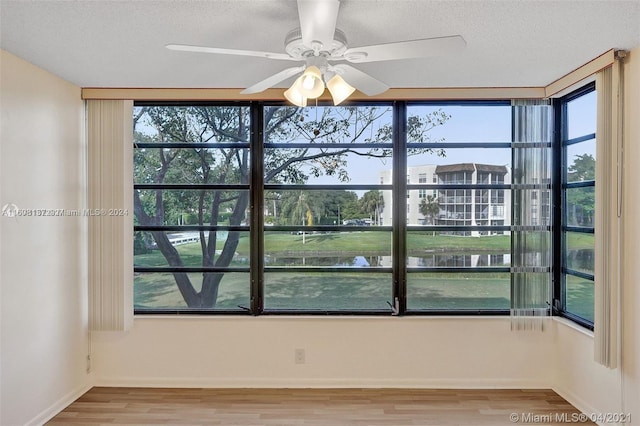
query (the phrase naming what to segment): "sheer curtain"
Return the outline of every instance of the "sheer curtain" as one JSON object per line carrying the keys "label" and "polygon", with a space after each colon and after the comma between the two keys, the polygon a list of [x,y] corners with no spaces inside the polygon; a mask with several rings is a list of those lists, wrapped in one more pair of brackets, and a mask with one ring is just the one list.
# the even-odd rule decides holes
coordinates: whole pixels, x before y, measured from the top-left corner
{"label": "sheer curtain", "polygon": [[550,314],[551,288],[551,270],[550,266],[552,241],[550,232],[551,194],[550,190],[551,176],[551,143],[553,135],[553,110],[549,100],[513,100],[512,105],[513,111],[512,190],[513,204],[512,215],[511,326],[513,330],[543,330],[544,318]]}

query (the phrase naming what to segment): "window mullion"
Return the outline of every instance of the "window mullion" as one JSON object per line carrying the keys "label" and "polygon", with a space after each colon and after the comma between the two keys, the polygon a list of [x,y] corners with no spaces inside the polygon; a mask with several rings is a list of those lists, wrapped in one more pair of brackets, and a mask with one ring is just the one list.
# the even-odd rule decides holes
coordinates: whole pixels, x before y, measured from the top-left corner
{"label": "window mullion", "polygon": [[565,166],[562,141],[564,132],[566,132],[564,124],[566,106],[560,102],[556,102],[554,106],[554,129],[552,178],[553,210],[552,234],[553,242],[553,294],[554,298],[553,307],[554,314],[563,311],[565,307],[564,288],[564,282],[562,274],[564,259],[563,217],[564,205],[564,198],[562,186],[563,178],[563,173]]}
{"label": "window mullion", "polygon": [[393,259],[392,265],[393,271],[393,303],[398,315],[405,314],[407,307],[406,293],[407,273],[406,259],[407,255],[406,241],[407,221],[407,209],[406,205],[407,181],[407,106],[406,102],[399,101],[394,103],[393,128],[393,141],[394,145],[393,160],[393,185],[394,189],[392,198],[393,202],[393,247],[392,251]]}
{"label": "window mullion", "polygon": [[251,267],[250,276],[250,291],[251,311],[254,315],[258,315],[263,311],[264,303],[264,180],[264,157],[263,153],[264,123],[263,105],[259,103],[252,103],[250,108],[251,114],[250,163],[250,196],[251,200],[250,211],[251,218],[250,243],[250,263]]}

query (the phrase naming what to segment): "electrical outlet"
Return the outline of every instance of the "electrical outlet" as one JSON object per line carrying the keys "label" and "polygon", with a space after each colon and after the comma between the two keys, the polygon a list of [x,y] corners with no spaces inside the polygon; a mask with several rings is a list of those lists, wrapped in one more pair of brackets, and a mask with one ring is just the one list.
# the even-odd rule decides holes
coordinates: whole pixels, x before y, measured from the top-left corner
{"label": "electrical outlet", "polygon": [[303,349],[295,349],[294,352],[294,360],[295,364],[305,364],[306,358],[305,350]]}

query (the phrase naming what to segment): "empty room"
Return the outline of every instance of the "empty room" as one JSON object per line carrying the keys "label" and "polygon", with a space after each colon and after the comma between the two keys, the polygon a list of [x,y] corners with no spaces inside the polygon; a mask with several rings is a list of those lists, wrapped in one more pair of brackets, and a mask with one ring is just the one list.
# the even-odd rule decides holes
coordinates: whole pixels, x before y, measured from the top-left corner
{"label": "empty room", "polygon": [[640,189],[640,1],[424,0],[161,0],[127,1],[0,0],[0,425],[188,424],[193,425],[381,425],[640,424],[640,267]]}

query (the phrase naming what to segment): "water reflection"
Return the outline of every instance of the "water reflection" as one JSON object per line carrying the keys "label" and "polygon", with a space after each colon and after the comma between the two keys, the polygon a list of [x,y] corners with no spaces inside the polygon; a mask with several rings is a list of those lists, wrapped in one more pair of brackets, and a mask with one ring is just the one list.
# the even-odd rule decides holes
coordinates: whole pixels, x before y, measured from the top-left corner
{"label": "water reflection", "polygon": [[[407,266],[420,267],[497,267],[509,266],[511,262],[511,255],[502,253],[464,254],[438,253],[430,253],[417,256],[412,255],[407,258]],[[392,267],[392,257],[388,255],[342,256],[299,255],[282,257],[278,256],[268,256],[266,262],[268,266],[328,266],[363,267]]]}
{"label": "water reflection", "polygon": [[307,256],[301,255],[299,256],[288,256],[284,257],[278,256],[267,256],[266,263],[269,266],[328,266],[369,267],[381,267],[386,266],[381,263],[382,258],[391,258],[388,256],[377,256],[373,255],[365,256],[325,256],[311,255]]}
{"label": "water reflection", "polygon": [[[512,258],[510,253],[493,253],[492,252],[477,254],[441,253],[429,253],[418,256],[412,255],[407,258],[407,267],[441,267],[445,268],[460,267],[476,268],[481,267],[510,267]],[[329,267],[333,266],[356,267],[392,267],[392,257],[388,255],[347,256],[313,255],[298,255],[296,256],[267,256],[266,261],[267,266],[312,266],[316,267],[321,266]],[[571,269],[593,274],[594,270],[594,249],[577,249],[567,251],[567,266]],[[545,266],[548,262],[543,262],[541,258],[547,258],[540,253],[527,253],[526,255],[533,258],[528,259],[531,265],[535,259],[537,265]]]}
{"label": "water reflection", "polygon": [[500,253],[493,254],[489,253],[483,254],[453,254],[440,253],[417,257],[408,257],[408,266],[425,267],[470,267],[509,266],[511,262],[511,255]]}

